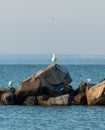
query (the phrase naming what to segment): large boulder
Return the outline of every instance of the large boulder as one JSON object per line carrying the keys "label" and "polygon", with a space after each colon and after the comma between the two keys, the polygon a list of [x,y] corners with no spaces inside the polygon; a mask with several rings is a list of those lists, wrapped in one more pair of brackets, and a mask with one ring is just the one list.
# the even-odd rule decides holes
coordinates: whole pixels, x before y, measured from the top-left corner
{"label": "large boulder", "polygon": [[103,81],[89,89],[88,88],[86,94],[87,98],[87,101],[88,105],[105,105],[105,80],[103,80]]}
{"label": "large boulder", "polygon": [[56,97],[49,98],[48,103],[50,106],[53,105],[71,105],[72,102],[71,97],[69,94],[65,94],[67,95],[63,95]]}
{"label": "large boulder", "polygon": [[62,95],[62,93],[61,89],[65,86],[72,82],[72,80],[69,74],[69,73],[65,67],[57,65],[58,64],[52,64],[48,66],[34,74],[20,83],[19,87],[17,89],[15,94],[16,94],[17,105],[18,104],[22,104],[28,96],[36,96],[46,94],[50,94],[48,95],[55,96]]}
{"label": "large boulder", "polygon": [[59,106],[63,106],[67,105],[65,106],[73,104],[72,103],[71,96],[68,94],[64,94],[66,95],[63,95],[55,97],[47,98],[49,97],[45,95],[43,96],[39,96],[37,97],[38,101],[38,104],[41,105],[54,106],[54,105]]}

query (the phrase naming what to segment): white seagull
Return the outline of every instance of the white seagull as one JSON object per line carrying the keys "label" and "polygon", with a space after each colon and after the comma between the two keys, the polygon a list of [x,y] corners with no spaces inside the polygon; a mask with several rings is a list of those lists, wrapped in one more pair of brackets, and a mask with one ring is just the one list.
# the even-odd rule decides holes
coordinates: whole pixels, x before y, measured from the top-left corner
{"label": "white seagull", "polygon": [[87,80],[87,83],[90,83],[91,81],[91,79],[89,77]]}
{"label": "white seagull", "polygon": [[11,87],[12,87],[13,83],[12,81],[9,81],[8,86]]}
{"label": "white seagull", "polygon": [[51,60],[53,64],[54,63],[55,63],[57,59],[56,60],[56,55],[54,53]]}

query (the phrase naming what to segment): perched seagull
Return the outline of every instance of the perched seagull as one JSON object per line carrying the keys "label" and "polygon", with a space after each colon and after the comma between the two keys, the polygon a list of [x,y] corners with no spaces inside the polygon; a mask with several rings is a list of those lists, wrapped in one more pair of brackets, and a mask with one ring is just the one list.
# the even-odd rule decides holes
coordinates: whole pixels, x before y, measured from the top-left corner
{"label": "perched seagull", "polygon": [[55,63],[57,59],[56,60],[56,55],[54,53],[51,60],[53,64],[54,63]]}
{"label": "perched seagull", "polygon": [[11,87],[12,87],[13,82],[11,81],[9,81],[8,86]]}
{"label": "perched seagull", "polygon": [[60,91],[63,91],[64,89],[65,88],[61,88]]}
{"label": "perched seagull", "polygon": [[89,77],[87,80],[87,83],[90,83],[91,81],[91,79]]}

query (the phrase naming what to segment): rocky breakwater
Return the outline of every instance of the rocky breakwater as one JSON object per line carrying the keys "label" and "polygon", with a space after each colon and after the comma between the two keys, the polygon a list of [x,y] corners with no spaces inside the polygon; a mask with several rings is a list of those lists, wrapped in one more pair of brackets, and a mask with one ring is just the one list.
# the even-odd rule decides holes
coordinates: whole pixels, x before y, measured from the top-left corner
{"label": "rocky breakwater", "polygon": [[72,86],[70,84],[72,81],[70,74],[66,68],[57,64],[52,64],[48,66],[41,70],[40,70],[26,79],[21,82],[17,89],[11,87],[5,88],[0,88],[0,104],[3,105],[45,105],[49,106],[56,105],[105,105],[105,79],[103,80],[99,83],[95,85],[95,84],[88,83],[84,82],[81,82],[79,86],[76,90],[73,90]]}
{"label": "rocky breakwater", "polygon": [[48,106],[55,105],[71,105],[74,91],[70,85],[70,84],[72,81],[72,80],[68,71],[66,68],[57,64],[52,64],[48,66],[34,74],[23,81],[20,84],[15,93],[15,100],[16,104],[21,105],[50,105]]}

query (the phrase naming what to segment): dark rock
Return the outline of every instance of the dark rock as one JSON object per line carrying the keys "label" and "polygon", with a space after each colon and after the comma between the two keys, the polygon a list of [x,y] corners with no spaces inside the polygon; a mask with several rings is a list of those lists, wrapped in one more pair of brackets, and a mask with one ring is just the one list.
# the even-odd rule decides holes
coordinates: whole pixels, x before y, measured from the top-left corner
{"label": "dark rock", "polygon": [[70,94],[70,96],[73,96],[74,95],[74,91],[71,85],[67,85],[69,86],[64,86],[63,90],[62,91],[63,95],[66,94]]}
{"label": "dark rock", "polygon": [[36,96],[46,94],[50,94],[48,95],[55,96],[60,95],[63,93],[59,90],[63,87],[67,85],[72,82],[72,80],[70,76],[68,71],[63,67],[56,64],[51,64],[53,65],[50,65],[43,69],[39,71],[25,80],[21,82],[17,90],[16,91],[16,96],[17,104],[21,104],[25,101],[28,96]]}
{"label": "dark rock", "polygon": [[78,89],[77,88],[74,92],[73,104],[78,105],[87,105],[86,91],[88,87],[88,84],[85,82],[81,82]]}
{"label": "dark rock", "polygon": [[79,93],[74,97],[73,102],[73,104],[76,105],[87,105],[87,101],[86,94],[84,93]]}
{"label": "dark rock", "polygon": [[27,97],[23,104],[24,105],[30,106],[35,105],[39,104],[38,103],[37,100],[35,96],[31,96]]}
{"label": "dark rock", "polygon": [[51,97],[48,95],[39,95],[41,96],[37,96],[38,104],[41,105],[48,105],[48,99]]}
{"label": "dark rock", "polygon": [[35,81],[33,82],[29,81],[29,83],[26,79],[26,81],[24,81],[21,83],[16,91],[15,96],[16,94],[16,104],[21,104],[19,105],[23,104],[23,103],[26,99],[27,97],[31,96],[35,96],[39,94],[43,94],[42,93],[40,89],[40,82],[38,85],[38,80],[36,83]]}
{"label": "dark rock", "polygon": [[0,101],[1,99],[1,95],[5,92],[5,88],[0,88]]}
{"label": "dark rock", "polygon": [[79,86],[80,87],[75,90],[75,95],[77,95],[79,93],[85,93],[86,92],[87,84],[86,82],[81,82]]}
{"label": "dark rock", "polygon": [[43,87],[43,94],[45,94],[49,95],[53,97],[58,96],[63,94],[61,90],[59,90],[63,87],[61,86],[45,86],[47,87]]}
{"label": "dark rock", "polygon": [[9,88],[5,88],[4,91],[4,92],[8,92],[15,93],[16,89],[12,87],[7,87]]}
{"label": "dark rock", "polygon": [[81,82],[79,86],[79,93],[86,93],[87,83],[85,82]]}
{"label": "dark rock", "polygon": [[8,92],[15,93],[16,89],[12,87],[7,87],[9,88],[0,88],[0,93],[4,93]]}
{"label": "dark rock", "polygon": [[15,104],[14,99],[14,95],[15,94],[11,93],[7,92],[9,93],[4,93],[1,95],[1,99],[0,104],[3,105],[14,105]]}
{"label": "dark rock", "polygon": [[51,86],[43,87],[43,94],[46,94],[50,96],[50,97],[54,97],[67,94],[74,95],[74,89],[73,91],[72,86],[68,85],[69,86]]}

